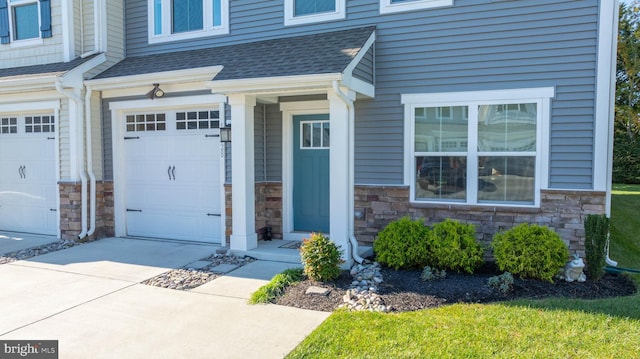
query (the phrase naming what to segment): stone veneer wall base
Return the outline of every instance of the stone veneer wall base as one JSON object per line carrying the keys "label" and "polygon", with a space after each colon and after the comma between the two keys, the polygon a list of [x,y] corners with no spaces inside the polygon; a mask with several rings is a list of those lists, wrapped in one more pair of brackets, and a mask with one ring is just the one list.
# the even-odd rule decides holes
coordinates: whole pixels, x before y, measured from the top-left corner
{"label": "stone veneer wall base", "polygon": [[[60,238],[67,240],[84,241],[98,238],[111,237],[115,235],[114,212],[113,185],[113,181],[98,181],[96,184],[96,227],[94,232],[90,238],[79,239],[78,236],[82,231],[81,216],[82,207],[81,204],[81,182],[59,182],[60,202]],[[89,208],[87,211],[87,222],[89,227]],[[87,197],[90,202],[89,192],[87,188]]]}
{"label": "stone veneer wall base", "polygon": [[505,207],[493,206],[480,206],[416,203],[409,203],[409,187],[401,186],[355,186],[355,209],[364,213],[363,218],[355,220],[355,232],[359,242],[371,244],[379,231],[383,229],[388,223],[404,216],[408,216],[414,219],[424,218],[425,224],[431,225],[448,218],[475,225],[479,241],[486,244],[490,243],[495,233],[510,228],[521,223],[528,223],[548,226],[556,231],[569,247],[570,252],[584,257],[584,220],[587,214],[605,214],[605,192],[591,191],[542,190],[540,208]]}

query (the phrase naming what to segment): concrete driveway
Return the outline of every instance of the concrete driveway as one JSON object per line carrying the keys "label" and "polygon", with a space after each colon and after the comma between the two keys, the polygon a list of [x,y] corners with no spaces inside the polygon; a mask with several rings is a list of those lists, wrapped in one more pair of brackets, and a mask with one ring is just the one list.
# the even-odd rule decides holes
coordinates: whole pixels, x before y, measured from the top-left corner
{"label": "concrete driveway", "polygon": [[289,352],[330,314],[273,305],[246,305],[249,295],[273,276],[292,265],[287,263],[260,261],[253,262],[190,291],[180,291],[142,285],[141,281],[206,257],[215,252],[215,246],[117,238],[109,238],[21,261],[0,265],[0,340],[59,340],[59,358],[281,358]]}

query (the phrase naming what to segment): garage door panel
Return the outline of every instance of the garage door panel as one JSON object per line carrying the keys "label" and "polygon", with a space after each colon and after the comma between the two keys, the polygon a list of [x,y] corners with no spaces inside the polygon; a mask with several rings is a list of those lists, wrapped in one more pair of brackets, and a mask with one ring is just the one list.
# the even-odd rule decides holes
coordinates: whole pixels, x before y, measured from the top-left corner
{"label": "garage door panel", "polygon": [[171,175],[170,166],[167,161],[130,161],[126,167],[127,174],[127,185],[140,185],[144,184],[153,185],[167,185],[170,180],[171,182]]}
{"label": "garage door panel", "polygon": [[[57,188],[56,177],[55,144],[53,133],[45,133],[41,120],[46,117],[48,121],[53,121],[53,116],[15,116],[16,122],[15,133],[0,133],[0,201],[0,230],[53,235],[57,235]],[[25,131],[27,118],[30,123],[29,132]],[[46,123],[47,130],[52,130],[50,123]]]}
{"label": "garage door panel", "polygon": [[220,230],[220,217],[203,214],[184,211],[168,211],[149,210],[141,212],[127,212],[128,234],[134,236],[153,237],[160,238],[179,239],[210,242],[218,242]]}
{"label": "garage door panel", "polygon": [[219,145],[218,130],[199,130],[195,127],[185,125],[178,131],[175,113],[167,112],[166,117],[166,128],[162,131],[143,131],[126,134],[137,138],[125,141],[126,201],[126,226],[128,235],[136,236],[181,239],[211,242],[220,242],[221,230],[220,216],[221,196]]}
{"label": "garage door panel", "polygon": [[2,230],[19,232],[23,232],[50,235],[56,235],[57,212],[50,209],[45,206],[37,208],[30,206],[20,204],[14,205],[8,206],[0,206],[0,216],[2,219]]}

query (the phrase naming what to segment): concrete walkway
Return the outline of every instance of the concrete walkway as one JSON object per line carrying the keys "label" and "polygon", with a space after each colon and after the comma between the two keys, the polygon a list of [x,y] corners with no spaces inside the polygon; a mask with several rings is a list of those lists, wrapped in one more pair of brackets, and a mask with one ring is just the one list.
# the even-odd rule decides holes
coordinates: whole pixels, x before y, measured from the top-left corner
{"label": "concrete walkway", "polygon": [[116,238],[111,238],[0,266],[0,340],[16,339],[33,340],[58,340],[61,358],[281,358],[289,352],[330,314],[273,305],[246,305],[249,295],[276,274],[294,265],[286,263],[259,261],[253,262],[190,291],[180,291],[141,285],[141,281],[206,257],[215,252],[214,246]]}
{"label": "concrete walkway", "polygon": [[16,252],[28,248],[40,246],[58,241],[57,237],[51,236],[46,236],[29,234],[6,232],[0,233],[0,256],[7,253]]}

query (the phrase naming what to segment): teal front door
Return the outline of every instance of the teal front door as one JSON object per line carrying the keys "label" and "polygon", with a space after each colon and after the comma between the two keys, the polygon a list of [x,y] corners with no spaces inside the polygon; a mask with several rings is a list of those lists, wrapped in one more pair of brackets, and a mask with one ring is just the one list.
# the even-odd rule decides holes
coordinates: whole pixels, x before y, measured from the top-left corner
{"label": "teal front door", "polygon": [[293,160],[293,197],[294,231],[319,232],[329,233],[329,147],[330,143],[329,120],[329,114],[319,114],[317,115],[299,115],[293,116]]}

